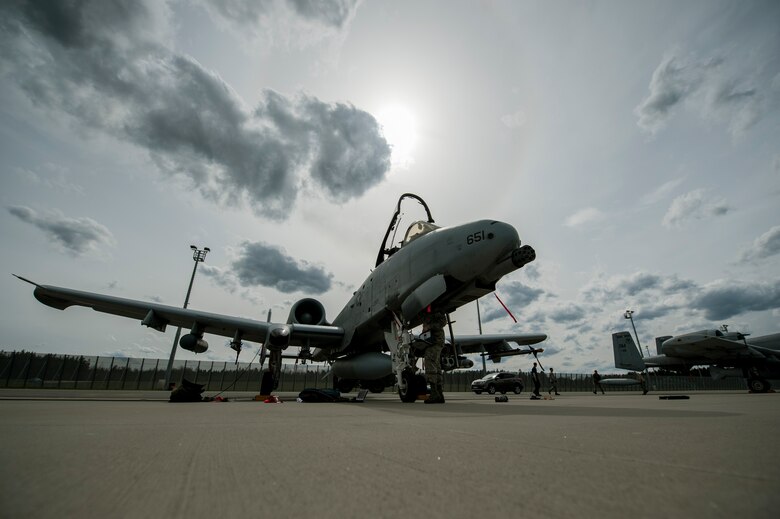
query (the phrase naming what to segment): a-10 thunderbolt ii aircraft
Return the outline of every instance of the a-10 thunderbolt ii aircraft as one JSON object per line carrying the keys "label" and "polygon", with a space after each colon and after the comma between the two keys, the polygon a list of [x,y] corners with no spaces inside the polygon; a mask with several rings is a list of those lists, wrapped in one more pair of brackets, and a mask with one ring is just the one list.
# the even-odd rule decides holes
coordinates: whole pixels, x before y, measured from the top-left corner
{"label": "a-10 thunderbolt ii aircraft", "polygon": [[656,338],[657,355],[643,358],[628,331],[613,334],[613,348],[616,368],[642,371],[648,368],[658,368],[686,372],[694,366],[707,365],[713,378],[728,376],[744,377],[751,391],[757,393],[766,392],[772,389],[769,380],[780,378],[780,333],[754,337],[738,332],[729,332],[725,325],[720,329],[704,330],[673,336],[665,336]]}
{"label": "a-10 thunderbolt ii aircraft", "polygon": [[[282,323],[266,322],[39,284],[20,278],[35,285],[34,296],[45,305],[62,310],[74,305],[88,307],[97,311],[140,320],[141,324],[162,332],[170,325],[190,329],[178,342],[182,348],[198,353],[206,351],[208,345],[202,336],[207,333],[233,338],[230,347],[240,352],[242,341],[262,343],[261,366],[267,354],[269,364],[262,381],[261,393],[277,388],[283,357],[330,362],[337,389],[347,392],[357,386],[377,392],[396,383],[402,401],[412,402],[425,391],[426,379],[419,373],[416,365],[426,338],[411,331],[422,323],[423,312],[432,307],[446,314],[493,291],[501,278],[535,259],[535,249],[520,243],[517,231],[509,224],[491,220],[481,220],[451,227],[436,226],[425,202],[419,196],[408,193],[401,196],[377,257],[375,268],[332,322],[328,322],[323,304],[312,298],[301,299],[292,306],[287,321]],[[442,352],[442,369],[472,368],[473,364],[464,354],[481,352],[496,362],[505,356],[527,353],[535,355],[543,350],[513,348],[508,344],[531,345],[546,340],[546,334],[496,334],[453,337],[450,321],[450,340]],[[429,220],[414,221],[400,244],[388,247],[388,237],[398,226],[401,204],[406,197],[416,199],[425,209]],[[282,354],[291,346],[300,348],[296,355]]]}

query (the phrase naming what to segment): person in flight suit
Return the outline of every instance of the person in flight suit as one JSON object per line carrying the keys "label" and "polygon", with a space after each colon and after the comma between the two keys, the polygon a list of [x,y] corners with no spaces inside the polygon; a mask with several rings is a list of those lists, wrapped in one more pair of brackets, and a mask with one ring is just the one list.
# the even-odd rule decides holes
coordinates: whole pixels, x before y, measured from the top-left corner
{"label": "person in flight suit", "polygon": [[424,366],[426,378],[431,388],[430,396],[425,400],[425,404],[445,403],[442,384],[441,353],[444,346],[444,327],[447,321],[445,314],[429,306],[424,312],[423,317],[423,331],[429,331],[431,335],[429,343],[424,352]]}

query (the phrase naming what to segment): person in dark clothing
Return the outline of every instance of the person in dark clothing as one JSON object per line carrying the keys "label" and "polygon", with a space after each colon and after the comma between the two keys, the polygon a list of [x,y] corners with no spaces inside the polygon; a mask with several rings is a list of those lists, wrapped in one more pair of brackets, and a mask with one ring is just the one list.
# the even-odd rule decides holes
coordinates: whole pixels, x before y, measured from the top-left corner
{"label": "person in dark clothing", "polygon": [[601,390],[601,394],[605,394],[603,388],[600,383],[601,377],[597,370],[594,370],[592,377],[594,386],[593,394],[597,394],[597,390]]}
{"label": "person in dark clothing", "polygon": [[447,323],[447,317],[443,312],[433,309],[429,306],[423,316],[423,331],[430,331],[431,337],[430,343],[425,350],[424,355],[424,366],[426,378],[431,388],[430,394],[424,403],[429,404],[446,403],[443,395],[442,372],[440,360],[442,350],[444,346],[444,327]]}
{"label": "person in dark clothing", "polygon": [[532,398],[540,398],[541,396],[539,391],[541,386],[539,375],[537,368],[537,364],[538,363],[534,362],[532,367],[531,372],[532,381],[534,385],[534,389],[533,391]]}

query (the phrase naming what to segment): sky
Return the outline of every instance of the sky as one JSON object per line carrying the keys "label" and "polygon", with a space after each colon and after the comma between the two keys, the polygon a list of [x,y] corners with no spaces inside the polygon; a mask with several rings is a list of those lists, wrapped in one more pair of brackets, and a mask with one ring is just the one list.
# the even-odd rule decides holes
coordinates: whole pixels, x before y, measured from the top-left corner
{"label": "sky", "polygon": [[[189,308],[263,320],[285,321],[292,303],[307,296],[321,301],[332,319],[368,275],[399,196],[410,191],[425,199],[438,225],[448,226],[486,218],[509,222],[537,253],[537,261],[503,278],[496,292],[519,321],[515,324],[491,294],[479,300],[483,332],[547,332],[542,363],[562,373],[613,369],[611,333],[631,329],[623,313],[631,308],[641,345],[655,354],[653,337],[722,326],[757,335],[780,331],[780,5],[772,1],[402,1],[126,1],[34,2],[11,0],[0,3],[0,284],[0,349],[69,354],[168,358],[175,330],[158,333],[134,321],[78,308],[58,311],[38,303],[14,273],[41,283],[181,306],[194,265],[189,245],[211,248],[195,277]],[[200,356],[178,349],[177,359],[234,360],[226,338],[208,336],[210,350]],[[471,303],[453,314],[455,335],[478,333],[477,306]],[[488,368],[528,370],[533,359],[515,357]],[[404,225],[426,216],[420,205],[404,204]],[[248,345],[240,360],[249,362],[258,345]]]}

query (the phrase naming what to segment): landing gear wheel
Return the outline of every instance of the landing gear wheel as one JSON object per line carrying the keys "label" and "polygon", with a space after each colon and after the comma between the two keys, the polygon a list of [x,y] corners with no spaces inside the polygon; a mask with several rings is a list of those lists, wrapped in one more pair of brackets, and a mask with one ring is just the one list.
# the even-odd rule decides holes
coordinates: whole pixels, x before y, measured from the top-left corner
{"label": "landing gear wheel", "polygon": [[764,393],[768,392],[770,388],[770,384],[767,380],[760,378],[753,378],[748,380],[748,386],[750,391],[754,393]]}
{"label": "landing gear wheel", "polygon": [[382,393],[384,390],[384,385],[380,384],[371,384],[373,385],[363,386],[367,389],[372,393]]}
{"label": "landing gear wheel", "polygon": [[342,393],[348,393],[352,391],[355,387],[354,380],[348,379],[338,379],[335,384],[335,388]]}
{"label": "landing gear wheel", "polygon": [[401,375],[406,383],[406,389],[403,391],[399,385],[398,394],[402,401],[406,403],[411,403],[415,402],[420,394],[425,391],[427,383],[425,378],[421,375],[416,375],[405,372]]}
{"label": "landing gear wheel", "polygon": [[487,392],[492,395],[493,395],[496,393],[496,389],[494,385],[493,386],[492,384],[487,387]]}

